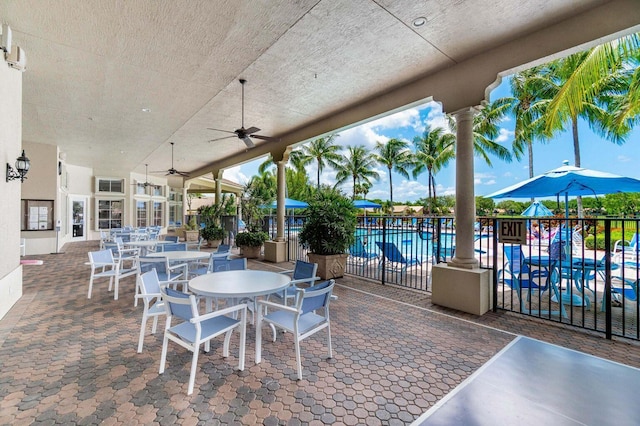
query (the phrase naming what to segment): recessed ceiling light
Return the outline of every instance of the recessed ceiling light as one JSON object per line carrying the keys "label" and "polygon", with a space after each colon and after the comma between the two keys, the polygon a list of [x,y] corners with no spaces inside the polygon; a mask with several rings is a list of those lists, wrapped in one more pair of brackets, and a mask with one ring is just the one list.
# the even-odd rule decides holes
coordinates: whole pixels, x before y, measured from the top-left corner
{"label": "recessed ceiling light", "polygon": [[414,20],[412,24],[415,28],[418,28],[423,26],[426,24],[427,20],[425,17],[419,17],[415,19]]}
{"label": "recessed ceiling light", "polygon": [[148,108],[142,108],[142,112],[150,112],[150,109]]}

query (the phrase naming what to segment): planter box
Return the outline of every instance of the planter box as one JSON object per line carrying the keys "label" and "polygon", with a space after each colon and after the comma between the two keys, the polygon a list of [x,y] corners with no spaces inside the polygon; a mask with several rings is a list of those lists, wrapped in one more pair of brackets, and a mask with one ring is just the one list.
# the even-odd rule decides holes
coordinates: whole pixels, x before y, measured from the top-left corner
{"label": "planter box", "polygon": [[262,246],[256,246],[258,247],[250,246],[240,246],[240,255],[248,259],[256,259],[260,256],[261,252]]}
{"label": "planter box", "polygon": [[199,237],[199,231],[197,230],[178,230],[177,233],[183,240],[188,242],[193,241],[198,241]]}
{"label": "planter box", "polygon": [[207,246],[213,248],[218,248],[219,246],[222,242],[222,240],[207,240]]}
{"label": "planter box", "polygon": [[310,262],[319,264],[318,265],[317,275],[321,277],[324,280],[344,277],[347,256],[349,254],[325,255],[320,255],[312,253],[308,253],[308,257]]}

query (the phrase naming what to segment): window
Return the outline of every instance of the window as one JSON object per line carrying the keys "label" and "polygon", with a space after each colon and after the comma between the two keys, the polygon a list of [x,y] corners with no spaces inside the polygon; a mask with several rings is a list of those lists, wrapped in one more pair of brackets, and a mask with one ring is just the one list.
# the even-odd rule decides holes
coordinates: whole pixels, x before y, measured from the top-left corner
{"label": "window", "polygon": [[124,199],[97,199],[97,212],[98,218],[97,222],[99,230],[117,228],[121,228],[123,225]]}
{"label": "window", "polygon": [[153,214],[151,226],[162,226],[163,224],[163,208],[164,202],[159,202],[155,201],[154,203],[153,201]]}
{"label": "window", "polygon": [[135,192],[135,194],[140,195],[145,195],[146,193],[146,188],[144,183],[136,183]]}
{"label": "window", "polygon": [[142,201],[136,201],[136,226],[139,227],[146,227],[147,225],[147,209],[146,202]]}
{"label": "window", "polygon": [[124,194],[125,183],[124,179],[100,178],[96,176],[96,193],[115,193]]}
{"label": "window", "polygon": [[160,185],[151,185],[151,195],[154,196],[164,196],[164,186]]}

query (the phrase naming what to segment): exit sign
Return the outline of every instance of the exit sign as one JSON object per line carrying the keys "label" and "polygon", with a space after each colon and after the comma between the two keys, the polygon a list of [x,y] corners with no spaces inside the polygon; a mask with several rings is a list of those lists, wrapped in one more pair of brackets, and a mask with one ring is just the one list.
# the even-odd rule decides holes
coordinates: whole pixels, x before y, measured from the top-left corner
{"label": "exit sign", "polygon": [[520,219],[500,219],[498,225],[498,240],[500,243],[521,244],[519,245],[526,244],[527,231],[526,226],[526,220]]}

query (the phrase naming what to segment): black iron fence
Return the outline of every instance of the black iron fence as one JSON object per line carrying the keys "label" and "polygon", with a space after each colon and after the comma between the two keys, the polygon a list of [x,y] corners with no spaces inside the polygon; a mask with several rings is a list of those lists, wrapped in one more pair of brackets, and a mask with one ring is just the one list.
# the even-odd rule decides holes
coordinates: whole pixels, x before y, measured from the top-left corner
{"label": "black iron fence", "polygon": [[[640,220],[613,218],[596,219],[522,218],[526,231],[526,242],[521,245],[499,243],[497,231],[500,219],[492,217],[479,217],[475,225],[475,253],[481,268],[493,270],[493,309],[507,310],[525,315],[604,333],[609,338],[616,336],[640,340],[638,286],[640,282],[639,249]],[[358,218],[355,243],[350,247],[346,268],[346,273],[381,282],[427,292],[431,291],[430,282],[432,264],[449,261],[455,253],[455,225],[453,217],[375,216]],[[298,235],[305,221],[305,216],[288,216],[285,220],[285,238],[288,243],[288,260],[307,259],[306,250],[299,244]],[[276,237],[276,216],[266,216],[262,227],[272,237]]]}

